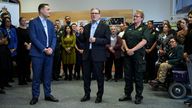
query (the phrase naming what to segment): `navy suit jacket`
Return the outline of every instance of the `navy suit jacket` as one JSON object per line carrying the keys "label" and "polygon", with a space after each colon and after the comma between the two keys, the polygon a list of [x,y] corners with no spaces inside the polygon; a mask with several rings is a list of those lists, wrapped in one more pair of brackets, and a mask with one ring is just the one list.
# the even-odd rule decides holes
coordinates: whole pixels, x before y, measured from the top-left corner
{"label": "navy suit jacket", "polygon": [[[32,56],[41,57],[45,56],[44,52],[43,51],[46,47],[47,41],[47,37],[42,23],[39,17],[38,17],[34,19],[29,22],[29,27],[30,37],[32,45],[30,51],[29,55],[30,54]],[[54,27],[53,23],[49,20],[47,20],[48,33],[49,43],[49,48],[50,46],[53,50],[54,51],[56,44],[56,36]]]}
{"label": "navy suit jacket", "polygon": [[[108,25],[105,24],[100,21],[95,32],[94,37],[96,38],[96,42],[92,44],[92,48],[91,59],[94,61],[99,62],[106,61],[107,53],[106,45],[109,44],[110,44],[110,37],[111,33]],[[85,60],[89,60],[90,59],[89,55],[90,57],[89,50],[90,42],[89,42],[91,27],[91,23],[87,24],[84,28],[84,33],[80,35],[80,36],[79,40],[83,42],[85,46],[84,47],[83,58],[82,58],[85,62]]]}

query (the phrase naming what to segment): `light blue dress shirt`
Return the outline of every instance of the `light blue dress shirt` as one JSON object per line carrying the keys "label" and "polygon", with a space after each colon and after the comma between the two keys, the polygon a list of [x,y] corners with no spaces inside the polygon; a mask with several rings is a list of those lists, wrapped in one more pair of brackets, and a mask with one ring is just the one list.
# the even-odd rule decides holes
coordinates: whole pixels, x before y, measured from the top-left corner
{"label": "light blue dress shirt", "polygon": [[49,41],[48,30],[47,23],[47,19],[43,18],[39,16],[40,19],[44,28],[47,38],[46,48],[47,47],[49,47]]}
{"label": "light blue dress shirt", "polygon": [[[90,39],[92,37],[94,37],[95,32],[100,21],[100,20],[97,21],[91,24]],[[92,49],[92,43],[90,43],[89,48],[90,49]]]}

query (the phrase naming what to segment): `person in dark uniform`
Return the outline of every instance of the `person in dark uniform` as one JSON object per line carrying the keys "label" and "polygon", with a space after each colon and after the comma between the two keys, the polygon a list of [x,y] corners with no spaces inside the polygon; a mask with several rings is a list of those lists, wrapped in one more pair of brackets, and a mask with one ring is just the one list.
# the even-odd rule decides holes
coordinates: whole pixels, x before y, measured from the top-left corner
{"label": "person in dark uniform", "polygon": [[82,55],[84,50],[83,51],[84,45],[79,39],[79,34],[83,33],[84,29],[84,27],[82,26],[79,27],[79,32],[76,36],[76,62],[75,67],[74,71],[75,69],[74,75],[74,79],[75,77],[77,81],[78,80],[80,79],[80,71],[83,67],[82,59]]}
{"label": "person in dark uniform", "polygon": [[104,67],[104,62],[106,61],[106,57],[107,53],[106,46],[108,44],[110,44],[110,35],[111,35],[110,31],[109,26],[101,22],[100,19],[101,18],[100,11],[98,8],[92,8],[90,12],[91,18],[91,23],[87,24],[84,28],[84,30],[83,34],[80,35],[80,39],[84,44],[85,45],[83,55],[83,69],[84,75],[83,73],[84,87],[84,91],[85,95],[84,96],[81,100],[81,102],[84,102],[90,100],[90,96],[91,88],[90,89],[91,81],[91,72],[95,73],[96,81],[97,79],[98,88],[97,97],[95,101],[95,103],[100,103],[102,102],[102,98],[104,91],[104,71],[103,73]]}
{"label": "person in dark uniform", "polygon": [[143,75],[145,71],[146,66],[145,55],[145,49],[144,47],[147,42],[147,34],[145,34],[146,30],[146,26],[143,24],[144,14],[142,10],[136,10],[133,21],[134,23],[127,28],[123,37],[123,49],[126,54],[125,53],[124,62],[124,68],[125,82],[125,86],[124,90],[125,96],[119,98],[119,101],[127,101],[132,99],[131,96],[131,94],[133,90],[133,83],[135,82],[136,95],[135,96],[135,104],[139,104],[141,103],[143,98],[142,94],[143,90]]}
{"label": "person in dark uniform", "polygon": [[5,37],[5,35],[0,28],[0,70],[1,68],[0,75],[0,94],[5,94],[6,92],[5,93],[4,88],[8,82],[8,73],[10,70],[9,71],[11,64],[10,66],[11,61],[11,57],[10,59],[11,54],[8,47],[8,39],[6,35]]}
{"label": "person in dark uniform", "polygon": [[153,22],[153,20],[149,20],[148,22],[147,20],[147,29],[148,27],[147,31],[149,35],[148,36],[148,41],[146,45],[145,46],[146,50],[145,48],[146,54],[146,71],[144,75],[144,82],[147,83],[147,82],[152,80],[155,79],[156,76],[155,71],[155,62],[156,62],[158,57],[157,56],[157,47],[156,49],[157,41],[158,33],[154,27]]}
{"label": "person in dark uniform", "polygon": [[54,80],[58,81],[60,76],[61,62],[61,37],[64,36],[64,30],[62,26],[61,25],[60,21],[58,20],[56,20],[55,23],[55,27],[57,39],[55,50],[54,54],[54,58],[53,61],[54,59],[53,64],[53,71],[52,75],[53,79]]}
{"label": "person in dark uniform", "polygon": [[24,17],[20,17],[19,22],[20,22],[20,26],[17,28],[18,44],[17,52],[18,52],[17,56],[18,66],[18,77],[19,79],[18,84],[21,85],[26,85],[27,83],[27,81],[31,81],[30,74],[31,74],[30,67],[31,59],[29,55],[29,51],[31,47],[31,44],[29,36],[29,31],[27,27],[26,19]]}

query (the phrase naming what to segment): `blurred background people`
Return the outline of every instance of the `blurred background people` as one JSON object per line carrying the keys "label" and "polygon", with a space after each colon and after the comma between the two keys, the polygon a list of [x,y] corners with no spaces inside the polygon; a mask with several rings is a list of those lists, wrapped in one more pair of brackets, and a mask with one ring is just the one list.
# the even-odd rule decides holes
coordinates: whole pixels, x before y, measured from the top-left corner
{"label": "blurred background people", "polygon": [[64,35],[64,28],[61,26],[61,22],[59,20],[55,20],[55,29],[57,40],[54,54],[53,65],[53,71],[52,76],[53,80],[58,81],[60,77],[60,72],[61,74],[60,70],[61,72],[61,39]]}
{"label": "blurred background people", "polygon": [[76,62],[76,54],[75,49],[76,41],[76,37],[73,33],[72,27],[67,25],[66,27],[65,25],[64,31],[64,35],[61,39],[62,51],[62,57],[63,69],[65,76],[64,80],[65,79],[66,80],[70,80],[71,82],[72,78],[72,75],[73,67]]}
{"label": "blurred background people", "polygon": [[115,67],[115,71],[114,80],[117,81],[119,80],[121,76],[120,76],[122,72],[123,71],[118,69],[121,69],[121,62],[120,64],[121,60],[120,62],[121,52],[122,41],[121,38],[116,34],[118,33],[117,28],[116,26],[111,26],[111,34],[112,32],[110,39],[110,44],[107,44],[106,47],[108,51],[107,61],[105,63],[105,73],[106,81],[111,80],[112,78],[112,71],[113,63]]}
{"label": "blurred background people", "polygon": [[21,85],[26,85],[28,81],[31,82],[31,77],[30,79],[31,72],[31,68],[30,70],[31,66],[30,68],[31,59],[29,55],[29,51],[31,47],[30,37],[29,36],[29,31],[27,27],[27,25],[26,18],[22,17],[20,17],[19,22],[20,22],[20,26],[17,28],[18,44],[17,53],[18,69],[18,77],[19,79],[18,84]]}

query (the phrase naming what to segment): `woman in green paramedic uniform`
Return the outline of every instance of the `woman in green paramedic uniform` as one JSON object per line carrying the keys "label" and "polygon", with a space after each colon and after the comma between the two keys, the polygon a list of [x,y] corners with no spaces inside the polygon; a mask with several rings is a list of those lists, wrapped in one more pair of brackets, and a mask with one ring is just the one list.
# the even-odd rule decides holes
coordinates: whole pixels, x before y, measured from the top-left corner
{"label": "woman in green paramedic uniform", "polygon": [[124,64],[124,68],[125,82],[125,86],[124,90],[125,96],[122,97],[118,100],[121,101],[128,101],[132,99],[131,96],[131,94],[133,90],[133,82],[135,82],[136,95],[135,96],[135,104],[139,104],[141,103],[143,98],[142,94],[143,90],[143,75],[145,71],[146,66],[145,55],[145,49],[144,47],[147,42],[146,36],[147,37],[146,27],[143,23],[144,15],[143,11],[139,10],[136,10],[133,20],[133,24],[128,27],[123,37],[123,48],[122,48],[126,54],[125,53]]}

